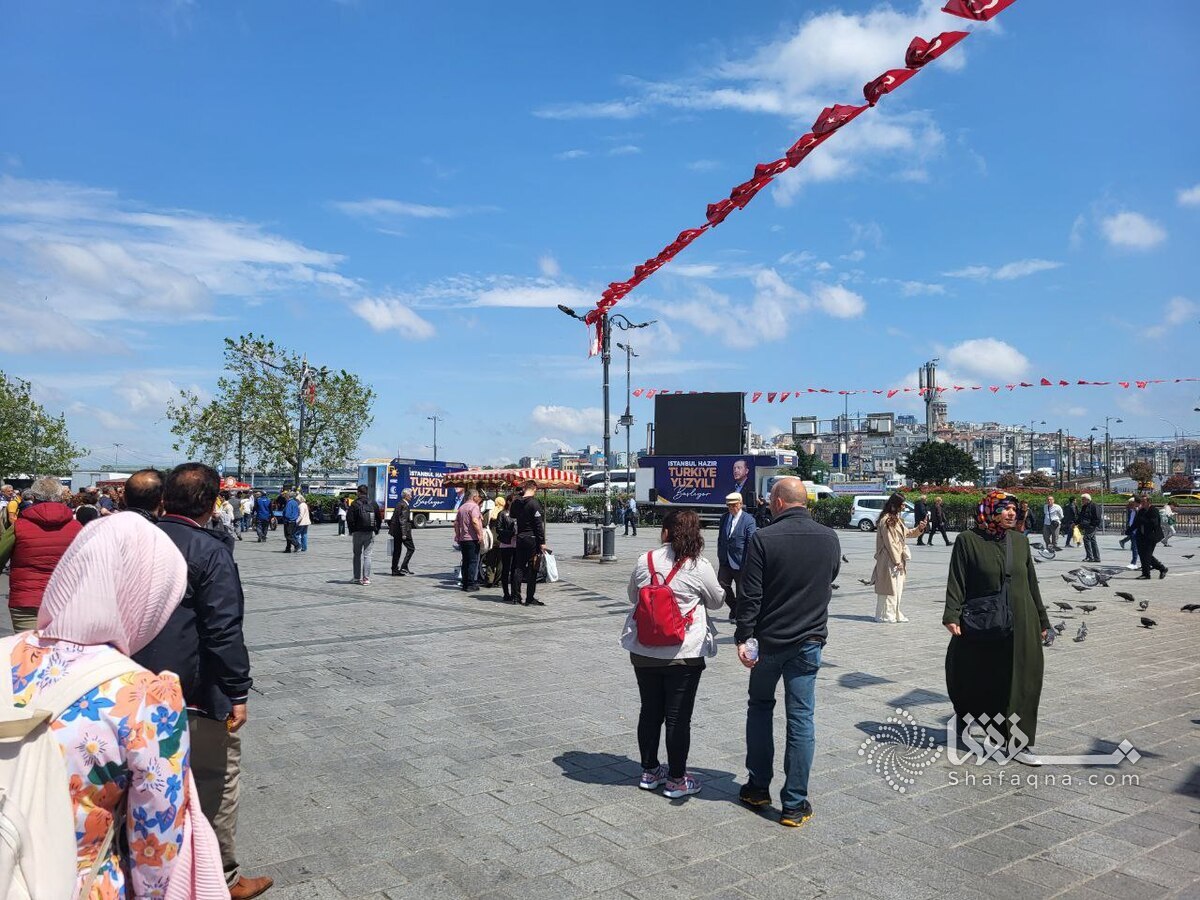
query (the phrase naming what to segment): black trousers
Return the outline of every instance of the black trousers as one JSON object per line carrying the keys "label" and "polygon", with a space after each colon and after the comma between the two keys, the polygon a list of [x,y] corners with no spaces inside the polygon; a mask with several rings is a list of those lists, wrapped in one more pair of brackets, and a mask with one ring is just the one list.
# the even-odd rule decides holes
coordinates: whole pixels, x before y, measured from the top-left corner
{"label": "black trousers", "polygon": [[499,547],[501,563],[501,575],[500,577],[503,595],[506,600],[515,595],[511,585],[514,558],[516,550],[515,546],[513,547],[503,547]]}
{"label": "black trousers", "polygon": [[1135,538],[1141,567],[1142,575],[1149,577],[1152,568],[1161,572],[1166,570],[1165,566],[1155,558],[1154,553],[1159,541],[1151,541]]}
{"label": "black trousers", "polygon": [[285,547],[285,552],[290,552],[294,549],[299,552],[299,542],[296,536],[296,526],[293,522],[284,521]]}
{"label": "black trousers", "polygon": [[729,607],[731,615],[736,615],[736,606],[737,598],[740,592],[741,569],[736,570],[725,564],[720,564],[718,571],[718,582],[723,590],[725,603]]}
{"label": "black trousers", "polygon": [[678,779],[685,775],[690,744],[690,726],[695,699],[704,666],[669,665],[635,668],[641,703],[637,732],[642,770],[655,770],[659,765],[659,751],[660,737],[665,723],[669,778]]}
{"label": "black trousers", "polygon": [[[393,535],[393,545],[391,565],[391,571],[408,570],[408,565],[415,552],[415,544],[410,530],[406,530],[399,535]],[[402,549],[406,549],[406,554],[401,564],[400,557]]]}
{"label": "black trousers", "polygon": [[629,510],[625,510],[624,516],[625,536],[630,535],[630,528],[632,528],[632,532],[635,537],[637,534],[637,527],[638,523],[636,514]]}
{"label": "black trousers", "polygon": [[944,522],[933,526],[932,522],[927,533],[929,538],[930,545],[932,545],[932,541],[935,534],[939,532],[943,538],[948,547],[951,543],[948,537]]}
{"label": "black trousers", "polygon": [[1069,523],[1064,519],[1060,533],[1064,536],[1064,549],[1072,546],[1073,538],[1074,522]]}
{"label": "black trousers", "polygon": [[516,539],[514,562],[511,575],[511,596],[519,599],[521,595],[521,583],[525,582],[525,602],[529,604],[535,597],[538,569],[537,563],[540,548],[536,534],[519,534]]}

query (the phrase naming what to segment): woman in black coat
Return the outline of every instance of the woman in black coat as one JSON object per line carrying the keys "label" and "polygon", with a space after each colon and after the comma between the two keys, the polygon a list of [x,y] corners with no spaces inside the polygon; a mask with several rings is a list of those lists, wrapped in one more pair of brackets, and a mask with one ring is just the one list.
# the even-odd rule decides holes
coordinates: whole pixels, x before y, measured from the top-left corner
{"label": "woman in black coat", "polygon": [[1135,514],[1131,528],[1131,534],[1136,543],[1142,571],[1138,579],[1151,579],[1150,568],[1158,570],[1160,579],[1164,578],[1169,570],[1154,555],[1155,548],[1163,537],[1160,512],[1158,508],[1151,505],[1149,497],[1145,496],[1141,500],[1138,510]]}

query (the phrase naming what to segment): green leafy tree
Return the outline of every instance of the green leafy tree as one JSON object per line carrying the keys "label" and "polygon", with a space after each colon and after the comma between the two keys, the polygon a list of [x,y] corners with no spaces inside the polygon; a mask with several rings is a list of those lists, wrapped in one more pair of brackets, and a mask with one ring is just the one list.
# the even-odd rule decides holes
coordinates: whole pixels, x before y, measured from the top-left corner
{"label": "green leafy tree", "polygon": [[795,451],[797,455],[797,465],[790,467],[785,467],[780,470],[780,474],[793,475],[804,480],[821,482],[829,471],[829,465],[816,455],[807,453],[798,446]]}
{"label": "green leafy tree", "polygon": [[0,475],[31,474],[65,474],[69,472],[75,459],[86,454],[86,449],[72,444],[63,414],[55,417],[48,414],[42,406],[32,399],[30,382],[0,372]]}
{"label": "green leafy tree", "polygon": [[902,465],[897,466],[897,471],[910,479],[916,484],[945,484],[954,479],[966,481],[977,481],[980,476],[976,463],[970,455],[956,446],[948,443],[933,441],[921,445],[911,450]]}
{"label": "green leafy tree", "polygon": [[373,421],[371,410],[377,394],[355,374],[314,367],[305,358],[262,337],[250,334],[225,341],[225,374],[218,380],[216,397],[205,405],[195,393],[181,390],[179,397],[168,405],[167,416],[171,421],[176,450],[216,463],[233,455],[240,469],[249,459],[262,469],[289,468],[297,485],[301,477],[301,465],[323,469],[341,467],[351,458],[362,435]]}

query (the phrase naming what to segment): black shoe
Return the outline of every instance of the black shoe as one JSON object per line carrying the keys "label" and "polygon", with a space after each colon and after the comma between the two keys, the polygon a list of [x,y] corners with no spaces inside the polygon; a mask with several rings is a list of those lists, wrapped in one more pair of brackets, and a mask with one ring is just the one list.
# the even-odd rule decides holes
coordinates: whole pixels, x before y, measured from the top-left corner
{"label": "black shoe", "polygon": [[536,599],[531,599],[527,601],[525,605],[530,606],[545,606],[544,602]]}
{"label": "black shoe", "polygon": [[781,813],[780,820],[780,824],[789,827],[802,827],[813,815],[813,810],[811,804],[807,801],[803,801],[799,807],[793,808],[784,808]]}
{"label": "black shoe", "polygon": [[413,575],[413,571],[406,566],[403,566],[400,570],[402,575]]}
{"label": "black shoe", "polygon": [[1136,576],[1135,580],[1150,580],[1151,576],[1147,574],[1144,574]]}
{"label": "black shoe", "polygon": [[769,790],[757,787],[749,782],[741,787],[739,794],[739,800],[746,805],[755,808],[759,808],[769,806],[771,802]]}
{"label": "black shoe", "polygon": [[401,574],[403,573],[398,570],[391,570],[390,573],[391,576],[398,576],[403,575]]}
{"label": "black shoe", "polygon": [[1159,576],[1160,580],[1166,577],[1167,573],[1168,573],[1168,569],[1164,567],[1159,570]]}

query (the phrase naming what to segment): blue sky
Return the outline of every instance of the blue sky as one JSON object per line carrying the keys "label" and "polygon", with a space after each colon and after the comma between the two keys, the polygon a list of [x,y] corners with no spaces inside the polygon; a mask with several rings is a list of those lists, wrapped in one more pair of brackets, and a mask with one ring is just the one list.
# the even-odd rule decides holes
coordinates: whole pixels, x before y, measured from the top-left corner
{"label": "blue sky", "polygon": [[[485,464],[599,440],[599,361],[587,359],[584,329],[553,309],[558,302],[587,309],[608,281],[621,280],[764,162],[779,157],[828,102],[861,102],[861,84],[902,61],[910,37],[965,27],[929,2],[760,2],[751,16],[727,3],[648,4],[306,2],[147,3],[11,5],[0,47],[0,320],[7,324],[2,369],[28,379],[102,463],[114,452],[164,462],[174,458],[161,409],[178,386],[211,390],[221,368],[221,337],[254,331],[367,378],[380,395],[362,452],[428,455],[432,413],[438,412],[441,456]],[[1102,0],[1089,18],[1053,4],[1023,0],[853,123],[624,300],[618,310],[660,324],[636,334],[635,386],[701,390],[890,387],[913,383],[920,362],[940,355],[944,382],[995,384],[1022,380],[1164,378],[1200,375],[1196,354],[1200,220],[1197,23]],[[1166,385],[1144,391],[1076,388],[951,397],[951,418],[1047,423],[1080,434],[1110,414],[1125,418],[1117,433],[1153,435],[1200,431],[1200,385]],[[838,398],[749,406],[757,431],[786,430],[791,415],[836,415]],[[851,401],[851,410],[916,409],[904,397]],[[634,400],[639,436],[651,405]]]}

